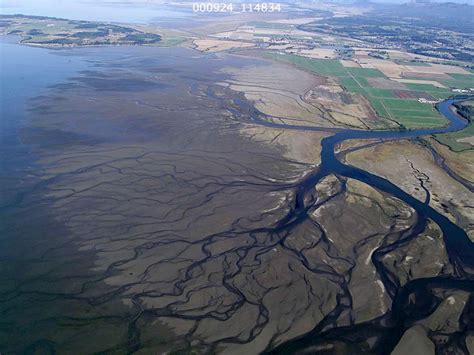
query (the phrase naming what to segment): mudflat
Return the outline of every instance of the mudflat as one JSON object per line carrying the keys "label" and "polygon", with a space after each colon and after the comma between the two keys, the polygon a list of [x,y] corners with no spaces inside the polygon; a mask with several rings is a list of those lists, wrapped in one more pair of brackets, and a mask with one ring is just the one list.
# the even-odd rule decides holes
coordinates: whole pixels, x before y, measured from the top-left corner
{"label": "mudflat", "polygon": [[[377,113],[372,95],[387,95],[386,80],[375,70],[292,56],[286,62],[233,46],[216,47],[213,41],[206,51],[181,48],[83,48],[54,53],[59,62],[81,62],[73,73],[65,72],[36,91],[20,105],[9,105],[8,117],[23,118],[10,127],[0,143],[9,155],[1,161],[7,172],[3,178],[5,195],[0,207],[5,221],[0,230],[2,235],[0,352],[92,353],[291,353],[300,351],[381,352],[410,348],[459,350],[471,346],[470,310],[474,253],[468,237],[472,235],[471,181],[465,172],[466,153],[454,153],[425,136],[466,128],[466,123],[450,107],[449,100],[436,111],[429,103],[427,113],[444,115],[451,125],[423,126],[409,131]],[[382,89],[358,91],[359,79],[345,75],[364,74]],[[383,98],[384,105],[399,99]],[[407,108],[422,105],[411,100]],[[341,74],[345,81],[327,74]]]}

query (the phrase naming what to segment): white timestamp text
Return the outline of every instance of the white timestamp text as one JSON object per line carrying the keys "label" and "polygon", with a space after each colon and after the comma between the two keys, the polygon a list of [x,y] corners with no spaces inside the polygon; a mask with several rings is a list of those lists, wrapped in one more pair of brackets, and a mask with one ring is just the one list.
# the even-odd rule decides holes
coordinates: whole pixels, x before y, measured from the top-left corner
{"label": "white timestamp text", "polygon": [[193,3],[192,6],[193,12],[210,13],[226,13],[237,12],[241,13],[256,12],[266,13],[267,12],[281,12],[282,8],[281,3],[269,3],[265,2],[257,3],[237,3],[239,4],[227,3],[202,2],[198,3]]}

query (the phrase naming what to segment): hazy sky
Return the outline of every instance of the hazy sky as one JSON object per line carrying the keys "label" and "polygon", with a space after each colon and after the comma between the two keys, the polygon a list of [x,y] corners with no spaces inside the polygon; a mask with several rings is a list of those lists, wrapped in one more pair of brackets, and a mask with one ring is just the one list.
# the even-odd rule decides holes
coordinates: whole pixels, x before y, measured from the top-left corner
{"label": "hazy sky", "polygon": [[[149,22],[151,19],[161,17],[180,17],[184,14],[171,11],[163,6],[164,0],[0,0],[0,13],[7,14],[13,14],[18,13],[30,15],[37,15],[68,18],[70,19],[137,23],[140,22]],[[392,2],[405,3],[411,0],[371,0],[375,2]],[[232,2],[232,0],[188,0],[199,2],[213,1],[224,2]],[[473,4],[473,0],[449,0],[452,2],[468,3]],[[278,2],[278,0],[244,0],[247,1],[265,1]],[[355,0],[345,0],[349,4]],[[128,5],[133,3],[133,7]],[[121,2],[123,5],[116,4]],[[343,2],[343,0],[337,2]]]}
{"label": "hazy sky", "polygon": [[148,6],[146,1],[139,1],[143,4],[138,6],[134,0],[134,6],[120,5],[116,4],[112,5],[110,0],[95,1],[73,0],[0,0],[0,13],[5,14],[20,14],[59,17],[78,20],[103,21],[137,23],[143,23],[148,22],[154,18],[171,16],[179,17],[184,15],[165,8],[160,1],[149,1]]}
{"label": "hazy sky", "polygon": [[[77,3],[103,4],[120,3],[131,3],[135,4],[139,3],[144,4],[161,4],[165,2],[171,2],[164,0],[2,0],[0,3],[0,7],[16,6],[16,7],[25,5],[50,6],[54,5],[63,6],[66,4]],[[468,3],[472,3],[472,0],[430,0],[434,2],[447,2]],[[373,2],[380,2],[403,3],[409,2],[412,0],[370,0]],[[195,0],[197,2],[204,2],[208,1],[221,2],[232,2],[232,0]],[[350,3],[356,0],[334,0],[334,1],[344,3],[342,2]],[[278,0],[264,0],[268,2],[278,2]],[[186,1],[193,2],[193,0],[188,0]],[[248,0],[251,1],[260,1],[258,0]],[[302,0],[298,0],[298,2],[303,2]],[[244,0],[236,0],[236,2],[240,1]],[[289,0],[285,0],[287,3]]]}

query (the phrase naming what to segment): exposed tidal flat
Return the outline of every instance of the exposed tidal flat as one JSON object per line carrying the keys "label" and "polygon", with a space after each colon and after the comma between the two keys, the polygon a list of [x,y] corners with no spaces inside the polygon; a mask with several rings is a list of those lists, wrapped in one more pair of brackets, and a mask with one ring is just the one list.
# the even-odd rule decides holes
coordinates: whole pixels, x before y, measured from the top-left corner
{"label": "exposed tidal flat", "polygon": [[[15,114],[22,119],[9,124],[9,133],[17,139],[15,146],[2,139],[2,147],[21,159],[2,159],[3,176],[21,182],[2,201],[0,297],[0,352],[88,353],[106,351],[120,353],[157,353],[180,350],[199,353],[257,353],[268,350],[284,351],[333,349],[351,353],[369,350],[379,354],[393,349],[402,338],[414,332],[432,336],[423,340],[429,348],[435,338],[436,346],[464,351],[472,340],[472,296],[472,263],[465,262],[472,251],[457,255],[464,242],[467,216],[459,228],[434,207],[422,206],[382,178],[336,163],[332,150],[339,140],[332,134],[352,135],[334,127],[322,116],[303,124],[292,117],[278,121],[255,109],[252,101],[278,94],[288,100],[299,95],[291,92],[253,90],[253,97],[244,97],[255,84],[239,78],[232,70],[254,70],[269,64],[265,61],[224,54],[203,54],[184,48],[91,48],[52,53],[38,48],[46,56],[41,63],[75,63],[72,70],[51,78],[34,89],[29,83],[43,66],[31,56],[32,71],[25,82],[6,80],[6,85],[16,84],[25,93],[22,112],[13,97],[2,120]],[[459,246],[444,243],[452,237],[460,238]],[[315,116],[320,107],[301,107]],[[373,166],[360,166],[379,174],[376,161]],[[408,140],[415,132],[399,133]],[[272,105],[268,112],[282,113]]]}

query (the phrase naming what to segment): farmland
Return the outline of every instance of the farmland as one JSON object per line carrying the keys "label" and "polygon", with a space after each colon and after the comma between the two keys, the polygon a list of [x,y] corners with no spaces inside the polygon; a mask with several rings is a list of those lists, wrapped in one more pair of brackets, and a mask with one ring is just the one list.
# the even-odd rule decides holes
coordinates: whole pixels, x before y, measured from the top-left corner
{"label": "farmland", "polygon": [[[268,56],[275,59],[293,64],[322,76],[334,77],[340,85],[350,92],[362,95],[369,101],[379,116],[397,122],[400,128],[413,129],[415,128],[441,126],[448,122],[435,110],[432,104],[420,102],[416,99],[434,93],[435,98],[442,96],[447,97],[453,94],[446,89],[440,89],[432,85],[412,84],[412,88],[389,79],[379,69],[356,67],[345,67],[337,60],[327,60],[311,59],[289,54],[269,53]],[[397,90],[375,88],[372,83],[380,83],[380,80],[385,80],[388,84],[393,83]],[[433,89],[425,92],[424,88]],[[404,90],[399,90],[401,86]]]}

